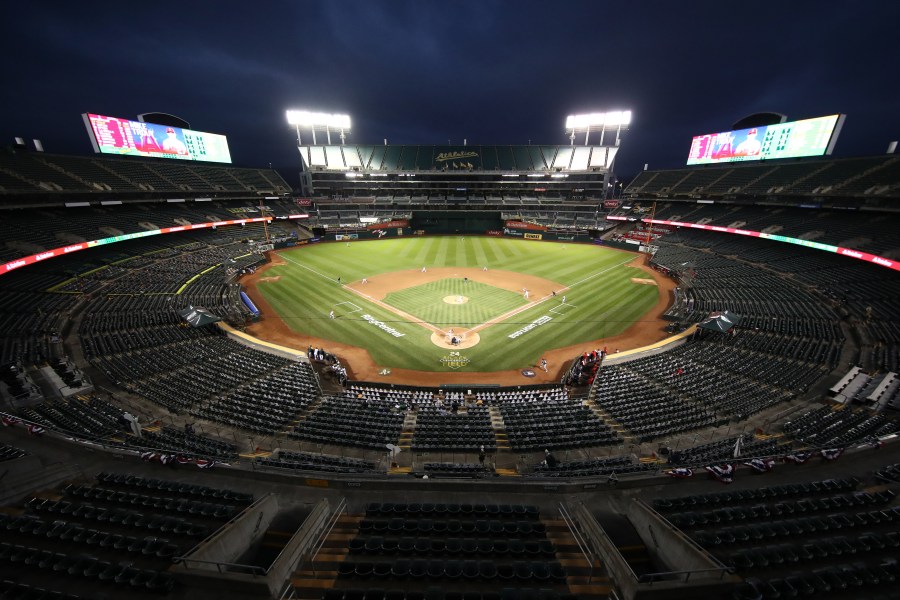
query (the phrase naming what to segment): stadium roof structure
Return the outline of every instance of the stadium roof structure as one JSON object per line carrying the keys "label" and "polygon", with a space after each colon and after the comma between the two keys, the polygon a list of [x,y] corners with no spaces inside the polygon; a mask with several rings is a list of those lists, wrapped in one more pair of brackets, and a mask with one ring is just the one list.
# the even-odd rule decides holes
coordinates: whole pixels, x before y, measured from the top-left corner
{"label": "stadium roof structure", "polygon": [[307,145],[299,146],[303,172],[308,178],[308,195],[361,196],[404,193],[451,194],[458,192],[501,195],[505,193],[530,194],[550,194],[562,197],[605,197],[608,183],[619,147],[606,145],[573,146],[567,145]]}
{"label": "stadium roof structure", "polygon": [[597,145],[575,147],[563,145],[321,145],[299,147],[304,163],[312,170],[366,172],[457,172],[480,171],[517,173],[522,172],[602,172],[612,169],[618,147]]}

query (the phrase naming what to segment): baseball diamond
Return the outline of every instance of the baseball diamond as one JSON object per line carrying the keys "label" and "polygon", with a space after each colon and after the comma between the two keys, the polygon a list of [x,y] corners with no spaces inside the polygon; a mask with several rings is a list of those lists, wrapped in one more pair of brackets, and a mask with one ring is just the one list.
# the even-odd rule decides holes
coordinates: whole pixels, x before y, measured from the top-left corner
{"label": "baseball diamond", "polygon": [[[313,341],[354,357],[348,361],[357,376],[389,367],[397,381],[409,382],[433,372],[500,375],[536,365],[542,357],[553,355],[550,361],[557,368],[578,353],[615,341],[616,347],[629,348],[665,338],[659,315],[668,303],[671,284],[643,265],[642,256],[598,246],[470,236],[447,236],[314,245],[273,253],[271,263],[243,280],[252,298],[264,308],[261,322],[248,326],[248,332],[260,338],[303,349]],[[449,369],[443,359],[449,349],[464,349],[468,362]],[[450,330],[456,333],[458,346],[451,343]],[[645,285],[647,279],[658,281],[658,285]]]}

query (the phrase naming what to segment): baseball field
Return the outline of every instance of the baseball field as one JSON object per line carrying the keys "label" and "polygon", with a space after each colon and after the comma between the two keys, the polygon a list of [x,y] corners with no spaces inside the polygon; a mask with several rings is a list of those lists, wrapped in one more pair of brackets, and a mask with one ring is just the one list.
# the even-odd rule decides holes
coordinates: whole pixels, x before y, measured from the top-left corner
{"label": "baseball field", "polygon": [[272,262],[244,285],[263,305],[263,322],[258,333],[277,320],[295,334],[294,344],[325,343],[365,349],[380,368],[433,372],[491,372],[534,367],[550,349],[568,347],[617,336],[644,321],[655,328],[659,323],[650,310],[659,306],[664,292],[651,272],[635,254],[590,245],[552,243],[491,237],[430,237],[325,243],[284,250],[272,255]]}

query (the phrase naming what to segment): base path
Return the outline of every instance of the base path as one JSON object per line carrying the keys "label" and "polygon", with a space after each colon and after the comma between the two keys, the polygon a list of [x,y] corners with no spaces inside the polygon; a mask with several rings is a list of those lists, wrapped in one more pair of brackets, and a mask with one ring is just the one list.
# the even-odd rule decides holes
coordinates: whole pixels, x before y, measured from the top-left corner
{"label": "base path", "polygon": [[[606,347],[610,353],[646,346],[670,337],[665,331],[666,322],[662,318],[672,299],[675,282],[648,266],[648,256],[643,254],[635,255],[627,266],[641,269],[660,289],[656,305],[637,322],[619,335],[546,351],[544,355],[550,367],[547,374],[537,365],[522,365],[522,369],[530,368],[536,371],[536,377],[524,378],[519,370],[488,372],[441,372],[419,371],[389,367],[390,375],[380,375],[385,366],[376,364],[366,349],[306,335],[291,330],[268,303],[257,288],[257,283],[265,279],[265,271],[271,266],[287,264],[276,252],[269,252],[270,262],[240,280],[247,294],[262,313],[261,320],[244,328],[247,333],[264,340],[305,351],[308,345],[320,347],[337,356],[347,368],[351,379],[390,383],[431,386],[457,383],[514,385],[558,382],[573,359],[585,351]],[[358,294],[380,301],[390,292],[433,281],[454,277],[464,277],[518,293],[524,288],[529,290],[530,305],[566,288],[557,283],[541,278],[508,271],[447,267],[429,269],[424,273],[418,270],[401,271],[369,278],[366,284],[356,281],[345,286]],[[433,336],[441,335],[440,347],[454,348],[443,341],[442,333],[431,326]],[[466,331],[462,327],[453,331]],[[461,345],[456,348],[470,347]]]}

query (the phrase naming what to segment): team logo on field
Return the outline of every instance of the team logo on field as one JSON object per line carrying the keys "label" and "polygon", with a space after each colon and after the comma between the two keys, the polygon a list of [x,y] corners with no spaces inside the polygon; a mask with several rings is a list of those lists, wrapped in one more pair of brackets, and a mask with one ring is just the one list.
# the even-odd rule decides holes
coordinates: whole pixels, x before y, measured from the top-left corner
{"label": "team logo on field", "polygon": [[469,364],[470,360],[468,357],[461,355],[459,351],[454,351],[443,357],[440,360],[443,366],[452,369],[459,369]]}

